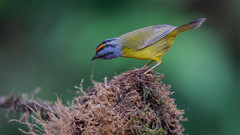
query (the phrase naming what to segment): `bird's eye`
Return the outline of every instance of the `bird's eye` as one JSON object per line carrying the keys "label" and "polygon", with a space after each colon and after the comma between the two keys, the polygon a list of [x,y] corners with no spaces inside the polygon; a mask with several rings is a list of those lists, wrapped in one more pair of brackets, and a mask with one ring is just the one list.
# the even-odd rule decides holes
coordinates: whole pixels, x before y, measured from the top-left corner
{"label": "bird's eye", "polygon": [[107,53],[106,53],[102,56],[100,57],[106,59],[111,59],[112,57],[113,52],[109,52]]}

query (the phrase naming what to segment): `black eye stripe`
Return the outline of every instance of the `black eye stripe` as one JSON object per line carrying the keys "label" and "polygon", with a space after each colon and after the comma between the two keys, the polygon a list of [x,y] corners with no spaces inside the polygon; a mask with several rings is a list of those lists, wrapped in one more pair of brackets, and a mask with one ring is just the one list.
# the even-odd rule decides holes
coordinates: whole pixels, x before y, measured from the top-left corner
{"label": "black eye stripe", "polygon": [[105,47],[111,46],[109,47],[115,48],[116,46],[116,44],[106,44]]}
{"label": "black eye stripe", "polygon": [[108,55],[113,54],[113,52],[107,52],[109,53],[105,53],[102,57],[106,57]]}
{"label": "black eye stripe", "polygon": [[96,54],[105,48],[105,46],[103,47],[96,52]]}
{"label": "black eye stripe", "polygon": [[106,40],[102,42],[103,43],[98,44],[96,48],[98,48],[100,45],[105,44],[105,43],[110,41],[111,40]]}
{"label": "black eye stripe", "polygon": [[104,49],[108,47],[115,48],[117,46],[114,45],[108,44],[106,45],[100,49],[95,53],[97,53]]}
{"label": "black eye stripe", "polygon": [[[98,44],[96,48],[97,48],[102,44],[106,44],[107,42],[114,41],[117,39],[115,38],[111,39],[108,39],[99,44]],[[115,45],[111,45],[109,46],[113,46]]]}

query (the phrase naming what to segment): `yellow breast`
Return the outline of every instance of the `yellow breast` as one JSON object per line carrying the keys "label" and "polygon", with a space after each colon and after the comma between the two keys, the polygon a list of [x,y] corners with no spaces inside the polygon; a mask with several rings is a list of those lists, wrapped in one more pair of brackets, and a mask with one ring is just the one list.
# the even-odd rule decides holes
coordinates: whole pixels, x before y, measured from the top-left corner
{"label": "yellow breast", "polygon": [[145,60],[153,60],[157,61],[157,60],[161,59],[161,58],[169,49],[173,43],[174,40],[176,36],[175,34],[174,36],[170,34],[165,37],[151,45],[146,47],[142,49],[137,49],[133,47],[127,45],[123,45],[122,50],[122,56],[125,57],[138,59]]}
{"label": "yellow breast", "polygon": [[168,51],[172,44],[174,39],[178,33],[175,30],[176,27],[169,25],[154,25],[156,26],[151,26],[139,29],[125,34],[119,37],[117,41],[122,47],[122,56],[125,57],[138,59],[147,60],[158,60]]}

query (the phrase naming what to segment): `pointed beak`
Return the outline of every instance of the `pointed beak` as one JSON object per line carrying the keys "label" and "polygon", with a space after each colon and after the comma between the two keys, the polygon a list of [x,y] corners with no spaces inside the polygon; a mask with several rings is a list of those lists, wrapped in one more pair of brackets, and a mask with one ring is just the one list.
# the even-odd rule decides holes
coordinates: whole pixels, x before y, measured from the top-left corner
{"label": "pointed beak", "polygon": [[91,60],[92,61],[96,59],[97,59],[97,58],[96,54]]}

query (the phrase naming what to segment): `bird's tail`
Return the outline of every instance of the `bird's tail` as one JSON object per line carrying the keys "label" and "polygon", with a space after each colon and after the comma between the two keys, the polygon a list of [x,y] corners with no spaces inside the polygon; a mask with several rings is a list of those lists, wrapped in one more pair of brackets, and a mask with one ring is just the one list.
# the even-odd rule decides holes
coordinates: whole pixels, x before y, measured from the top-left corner
{"label": "bird's tail", "polygon": [[176,30],[175,28],[176,32],[180,33],[181,32],[193,29],[200,27],[202,24],[206,19],[205,18],[201,18],[199,19],[194,21],[187,24],[185,24],[176,28]]}

